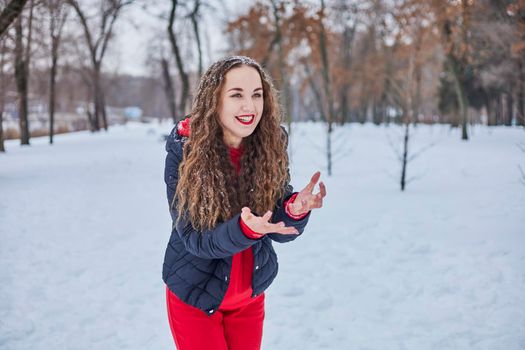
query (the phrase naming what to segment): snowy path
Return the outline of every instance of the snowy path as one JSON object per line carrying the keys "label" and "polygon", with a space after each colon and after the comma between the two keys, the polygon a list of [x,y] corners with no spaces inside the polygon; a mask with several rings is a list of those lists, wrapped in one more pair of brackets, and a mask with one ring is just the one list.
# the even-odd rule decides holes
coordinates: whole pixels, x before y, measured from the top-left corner
{"label": "snowy path", "polygon": [[[470,349],[525,350],[525,186],[519,183],[518,163],[525,167],[525,155],[514,145],[525,140],[524,130],[477,128],[470,143],[460,143],[458,134],[442,127],[419,127],[416,132],[414,149],[439,141],[410,165],[409,173],[418,177],[402,195],[391,176],[399,172],[386,137],[396,138],[396,128],[353,125],[335,132],[334,143],[349,151],[334,165],[334,177],[326,179],[329,195],[324,209],[314,214],[305,235],[292,244],[276,245],[280,263],[280,274],[268,291],[263,346],[264,350],[365,349]],[[169,234],[170,222],[162,179],[164,155],[160,134],[170,129],[131,124],[98,135],[83,133],[57,136],[55,145],[49,148],[44,139],[35,139],[30,148],[21,148],[14,142],[7,142],[8,153],[0,156],[0,349],[173,349],[165,314],[164,291],[160,274],[164,250]],[[293,184],[304,185],[311,174],[323,164],[322,151],[314,144],[324,145],[321,125],[300,125],[293,131]]]}

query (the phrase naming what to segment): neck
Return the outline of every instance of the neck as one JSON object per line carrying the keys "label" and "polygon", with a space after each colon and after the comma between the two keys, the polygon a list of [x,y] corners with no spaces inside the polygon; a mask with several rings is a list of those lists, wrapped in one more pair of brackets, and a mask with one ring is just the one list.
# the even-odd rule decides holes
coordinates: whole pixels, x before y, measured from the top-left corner
{"label": "neck", "polygon": [[242,138],[226,137],[224,137],[224,143],[229,147],[237,149],[240,148],[242,142]]}

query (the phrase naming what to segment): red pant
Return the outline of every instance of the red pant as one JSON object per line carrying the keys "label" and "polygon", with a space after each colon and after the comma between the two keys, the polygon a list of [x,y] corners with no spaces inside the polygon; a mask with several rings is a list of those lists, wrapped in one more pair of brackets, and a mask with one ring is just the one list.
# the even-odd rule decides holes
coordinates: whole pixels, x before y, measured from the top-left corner
{"label": "red pant", "polygon": [[207,315],[202,311],[183,302],[166,287],[167,310],[171,330],[178,350],[259,350],[261,345],[264,315],[264,293],[257,297],[252,299],[245,305],[235,309],[220,309],[211,316]]}

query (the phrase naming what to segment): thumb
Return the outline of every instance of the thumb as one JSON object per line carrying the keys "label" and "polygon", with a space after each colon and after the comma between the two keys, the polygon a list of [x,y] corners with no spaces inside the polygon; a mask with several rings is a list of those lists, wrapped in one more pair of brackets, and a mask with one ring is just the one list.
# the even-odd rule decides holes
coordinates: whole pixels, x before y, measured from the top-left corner
{"label": "thumb", "polygon": [[241,217],[246,220],[251,218],[252,216],[250,208],[246,207],[243,207],[241,210]]}

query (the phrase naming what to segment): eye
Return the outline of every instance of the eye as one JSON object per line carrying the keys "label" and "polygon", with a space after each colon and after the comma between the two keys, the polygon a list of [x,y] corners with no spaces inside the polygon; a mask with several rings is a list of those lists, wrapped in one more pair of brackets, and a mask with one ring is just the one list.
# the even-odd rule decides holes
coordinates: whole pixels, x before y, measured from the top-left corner
{"label": "eye", "polygon": [[232,95],[229,97],[233,97],[238,98],[243,96],[239,93],[236,93]]}
{"label": "eye", "polygon": [[261,98],[262,96],[262,94],[260,93],[256,93],[252,96],[256,98]]}

